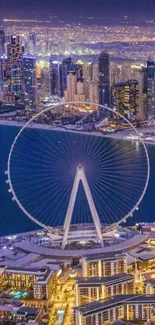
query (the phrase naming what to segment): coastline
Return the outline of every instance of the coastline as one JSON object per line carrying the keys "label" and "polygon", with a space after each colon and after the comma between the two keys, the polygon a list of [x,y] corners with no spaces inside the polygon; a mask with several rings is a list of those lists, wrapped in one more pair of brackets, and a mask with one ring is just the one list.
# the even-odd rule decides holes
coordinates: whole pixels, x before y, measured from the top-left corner
{"label": "coastline", "polygon": [[[105,135],[99,131],[99,132],[95,131],[91,132],[76,130],[77,129],[72,129],[65,127],[48,125],[44,124],[35,123],[31,123],[26,127],[30,128],[48,130],[60,131],[67,132],[71,132],[83,134],[92,135],[118,140],[131,141],[135,141],[139,142],[139,139],[135,138],[130,138],[122,134],[121,135],[116,133],[112,134]],[[12,121],[4,120],[0,119],[0,126],[9,126],[22,127],[28,122],[24,122]],[[151,145],[155,145],[155,139],[151,141],[152,140],[149,140],[143,139],[144,143],[147,144]],[[154,128],[154,138],[155,136],[155,126]],[[141,132],[144,128],[140,128]],[[148,130],[149,132],[149,127]],[[146,130],[146,127],[145,129]]]}

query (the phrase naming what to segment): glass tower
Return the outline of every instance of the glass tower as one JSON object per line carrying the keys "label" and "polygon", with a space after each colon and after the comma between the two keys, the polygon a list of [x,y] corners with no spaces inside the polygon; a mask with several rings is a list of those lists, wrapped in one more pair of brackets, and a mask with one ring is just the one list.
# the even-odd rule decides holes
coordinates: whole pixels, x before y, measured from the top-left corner
{"label": "glass tower", "polygon": [[99,57],[99,104],[103,105],[107,104],[106,105],[110,106],[110,80],[109,65],[110,67],[109,60],[109,56],[107,52],[105,51],[106,52],[102,52]]}
{"label": "glass tower", "polygon": [[23,75],[23,82],[24,92],[28,95],[29,101],[31,107],[36,107],[37,101],[37,86],[36,67],[36,57],[32,55],[23,55],[22,59]]}

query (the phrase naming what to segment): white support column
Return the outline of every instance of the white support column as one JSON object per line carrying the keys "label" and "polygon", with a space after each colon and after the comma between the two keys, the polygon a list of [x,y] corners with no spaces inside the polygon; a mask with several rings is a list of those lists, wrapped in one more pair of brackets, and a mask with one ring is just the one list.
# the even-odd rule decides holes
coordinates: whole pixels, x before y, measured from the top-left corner
{"label": "white support column", "polygon": [[77,167],[77,171],[76,173],[74,182],[68,207],[65,220],[64,227],[64,235],[62,243],[62,248],[64,249],[65,247],[69,231],[71,221],[74,207],[78,190],[79,185],[80,181],[82,182],[86,196],[89,206],[95,226],[98,238],[100,242],[102,247],[104,246],[103,241],[103,239],[101,231],[101,226],[98,214],[92,197],[88,182],[87,181],[85,173],[82,165],[80,165]]}

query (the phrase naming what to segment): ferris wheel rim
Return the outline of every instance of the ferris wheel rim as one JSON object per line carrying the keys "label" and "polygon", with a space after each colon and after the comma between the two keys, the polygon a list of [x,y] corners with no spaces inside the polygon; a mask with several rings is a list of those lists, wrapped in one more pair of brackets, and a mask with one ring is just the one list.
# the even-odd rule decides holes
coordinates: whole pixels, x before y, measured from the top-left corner
{"label": "ferris wheel rim", "polygon": [[[18,140],[18,139],[26,127],[38,117],[44,113],[48,112],[49,111],[53,108],[65,105],[78,105],[76,104],[86,105],[99,106],[97,107],[105,109],[110,112],[114,113],[120,117],[126,122],[128,123],[138,136],[141,143],[144,149],[147,165],[147,173],[144,187],[143,188],[142,192],[137,202],[134,206],[126,215],[116,222],[109,224],[110,228],[116,226],[114,227],[118,226],[124,222],[125,223],[129,217],[132,217],[134,212],[139,206],[144,197],[149,183],[150,175],[150,161],[148,151],[145,143],[141,135],[133,124],[126,118],[118,112],[107,106],[91,102],[75,101],[71,101],[73,102],[67,102],[59,103],[52,105],[37,113],[28,121],[23,125],[18,133],[15,138],[11,146],[8,157],[7,166],[7,175],[10,188],[13,197],[17,204],[27,217],[37,224],[42,228],[46,229],[48,231],[56,233],[56,227],[48,226],[35,218],[26,210],[18,198],[15,191],[12,183],[10,170],[11,164],[11,159],[14,148]],[[67,128],[63,127],[61,127],[67,130],[69,130]]]}

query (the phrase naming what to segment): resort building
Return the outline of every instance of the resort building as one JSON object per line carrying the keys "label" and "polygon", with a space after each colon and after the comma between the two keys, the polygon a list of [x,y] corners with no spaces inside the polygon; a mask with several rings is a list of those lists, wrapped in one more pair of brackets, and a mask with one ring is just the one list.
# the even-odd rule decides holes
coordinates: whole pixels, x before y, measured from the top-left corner
{"label": "resort building", "polygon": [[89,255],[85,257],[83,257],[81,261],[82,265],[82,272],[84,277],[98,277],[111,276],[122,273],[127,273],[127,258],[126,254],[122,253],[104,253],[106,254],[94,255]]}
{"label": "resort building", "polygon": [[31,291],[34,299],[47,299],[53,295],[56,286],[58,273],[50,269],[46,268],[38,269],[30,268],[17,268],[5,267],[3,270],[1,267],[0,274],[0,286],[4,288],[9,288],[14,291],[22,291],[26,292]]}
{"label": "resort building", "polygon": [[71,324],[74,325],[102,325],[106,323],[108,324],[113,322],[119,319],[126,319],[129,321],[133,321],[137,319],[144,321],[150,320],[151,321],[155,320],[155,296],[145,295],[140,295],[134,294],[136,295],[120,295],[113,297],[110,299],[106,299],[99,301],[83,305],[79,307],[75,307],[73,317]]}
{"label": "resort building", "polygon": [[131,294],[135,293],[134,282],[134,276],[129,274],[124,273],[122,274],[107,277],[95,278],[92,277],[88,278],[80,278],[76,280],[76,304],[77,306],[89,303],[106,298],[110,298],[112,296],[123,294]]}

